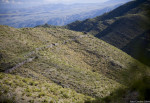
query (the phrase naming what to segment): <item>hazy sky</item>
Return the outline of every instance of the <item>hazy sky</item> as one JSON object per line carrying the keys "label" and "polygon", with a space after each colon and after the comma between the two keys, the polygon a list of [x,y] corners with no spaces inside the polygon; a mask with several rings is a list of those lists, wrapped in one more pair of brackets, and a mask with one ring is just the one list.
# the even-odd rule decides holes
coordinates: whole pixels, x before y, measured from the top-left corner
{"label": "hazy sky", "polygon": [[99,3],[104,2],[109,0],[0,0],[1,3],[26,3],[24,2],[29,3],[37,2],[36,3],[38,2],[43,3]]}
{"label": "hazy sky", "polygon": [[91,3],[104,2],[109,0],[44,0],[48,2],[52,2],[57,3],[55,2],[59,3],[57,2],[64,3]]}

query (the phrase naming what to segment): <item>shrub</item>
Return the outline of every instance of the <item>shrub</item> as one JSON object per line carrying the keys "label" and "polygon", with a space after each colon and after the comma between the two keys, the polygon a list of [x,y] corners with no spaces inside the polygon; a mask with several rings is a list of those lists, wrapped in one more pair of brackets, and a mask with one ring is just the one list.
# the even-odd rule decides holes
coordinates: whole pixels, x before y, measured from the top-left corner
{"label": "shrub", "polygon": [[20,79],[20,78],[17,74],[16,79]]}
{"label": "shrub", "polygon": [[66,93],[68,92],[62,91],[61,90],[61,94],[64,96],[62,97],[69,98],[69,94]]}
{"label": "shrub", "polygon": [[42,101],[42,103],[48,103],[48,100],[44,99],[46,100]]}
{"label": "shrub", "polygon": [[28,82],[28,79],[23,79],[22,81],[26,83]]}
{"label": "shrub", "polygon": [[34,82],[34,86],[37,86],[39,83],[38,82]]}
{"label": "shrub", "polygon": [[18,86],[23,87],[24,86],[24,82],[20,81],[18,85]]}
{"label": "shrub", "polygon": [[34,81],[32,81],[28,84],[32,86],[34,85]]}
{"label": "shrub", "polygon": [[34,100],[29,100],[29,103],[34,103]]}
{"label": "shrub", "polygon": [[26,95],[24,94],[26,93],[22,93],[22,96]]}
{"label": "shrub", "polygon": [[41,92],[41,89],[35,88],[34,87],[33,92]]}
{"label": "shrub", "polygon": [[4,91],[4,93],[8,93],[9,92],[9,88],[5,88]]}
{"label": "shrub", "polygon": [[25,96],[29,97],[33,95],[31,93],[26,93],[28,94]]}
{"label": "shrub", "polygon": [[3,94],[0,90],[0,96]]}
{"label": "shrub", "polygon": [[28,88],[26,88],[25,90],[26,92],[30,92],[32,91]]}
{"label": "shrub", "polygon": [[10,99],[12,98],[5,97],[4,98],[0,98],[0,103],[15,103],[14,100]]}
{"label": "shrub", "polygon": [[50,102],[51,103],[55,103],[52,99]]}
{"label": "shrub", "polygon": [[4,75],[0,74],[0,79],[3,79],[4,77]]}
{"label": "shrub", "polygon": [[45,94],[46,93],[42,92],[38,95],[39,98],[43,96],[45,96]]}
{"label": "shrub", "polygon": [[4,80],[4,83],[8,85],[11,83],[7,80]]}
{"label": "shrub", "polygon": [[133,83],[131,87],[132,89],[132,91],[138,91],[139,95],[139,100],[150,100],[150,95],[149,97],[150,91],[150,76],[144,76],[143,78],[139,79]]}
{"label": "shrub", "polygon": [[64,94],[62,95],[66,98],[69,98],[69,95],[68,94]]}

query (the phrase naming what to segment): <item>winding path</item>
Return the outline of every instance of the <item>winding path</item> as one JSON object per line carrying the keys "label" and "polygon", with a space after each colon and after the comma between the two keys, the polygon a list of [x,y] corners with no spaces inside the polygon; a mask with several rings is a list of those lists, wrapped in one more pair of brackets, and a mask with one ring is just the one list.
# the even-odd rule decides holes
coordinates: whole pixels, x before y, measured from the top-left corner
{"label": "winding path", "polygon": [[[53,43],[49,45],[47,45],[43,47],[36,48],[35,50],[30,52],[23,57],[28,57],[34,55],[32,54],[36,54],[38,51],[43,50],[47,48],[51,48],[59,45],[68,43],[69,42],[74,41],[80,38],[86,37],[89,35],[81,35],[79,36],[78,36],[73,39],[64,40],[63,43],[59,44],[61,43]],[[17,65],[9,69],[5,70],[5,73],[10,73],[16,69],[27,63],[32,62],[35,58],[36,60],[37,56],[33,56],[34,57],[31,57],[22,62],[21,62],[17,64],[15,64]]]}

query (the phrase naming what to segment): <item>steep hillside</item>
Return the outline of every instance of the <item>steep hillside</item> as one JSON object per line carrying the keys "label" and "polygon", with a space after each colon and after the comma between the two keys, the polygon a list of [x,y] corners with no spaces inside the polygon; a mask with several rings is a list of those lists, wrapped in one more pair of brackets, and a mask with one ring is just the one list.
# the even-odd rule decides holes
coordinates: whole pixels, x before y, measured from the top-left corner
{"label": "steep hillside", "polygon": [[[144,35],[142,35],[150,29],[148,28],[150,24],[147,14],[147,10],[149,10],[150,6],[149,7],[150,1],[148,0],[135,0],[137,1],[132,1],[119,7],[114,10],[110,12],[97,17],[92,19],[88,19],[84,21],[77,21],[66,26],[69,28],[69,29],[77,31],[88,32],[101,39],[109,43],[131,55],[133,57],[143,62],[145,61],[144,59],[146,59],[146,61],[145,63],[148,65],[150,65],[148,62],[150,57],[149,56],[149,46],[145,47],[144,52],[147,52],[148,55],[147,56],[141,55],[144,56],[142,60],[138,57],[140,54],[139,52],[136,56],[135,53],[134,55],[135,51],[133,47],[133,41],[131,40],[137,39],[141,41],[141,37],[144,38]],[[142,38],[143,41],[141,42],[147,42],[147,46],[149,42],[148,40],[148,42],[143,39]],[[135,45],[141,45],[143,44],[135,43],[134,44]],[[148,37],[148,32],[146,37]],[[141,47],[136,46],[139,48]],[[137,51],[141,52],[140,50]],[[131,48],[130,49],[130,50],[127,49]]]}
{"label": "steep hillside", "polygon": [[0,85],[1,83],[0,92],[0,102],[3,103],[40,103],[50,103],[61,102],[65,103],[78,102],[83,103],[86,101],[90,101],[95,99],[88,96],[86,96],[68,88],[64,88],[52,82],[49,81],[51,80],[46,80],[46,78],[41,79],[43,78],[41,77],[43,76],[37,75],[40,76],[41,80],[34,80],[30,78],[25,78],[18,75],[12,75],[8,74],[0,73]]}
{"label": "steep hillside", "polygon": [[132,41],[122,48],[122,50],[127,52],[127,53],[131,55],[142,62],[150,66],[149,61],[150,61],[149,57],[150,59],[150,52],[149,54],[150,50],[150,38],[149,34],[150,36],[150,31],[147,31],[142,34],[133,39]]}
{"label": "steep hillside", "polygon": [[146,3],[148,6],[148,3],[149,5],[148,0],[135,0],[137,1],[132,1],[121,6],[115,9],[114,10],[104,14],[101,16],[96,17],[96,18],[84,20],[85,21],[77,21],[67,25],[67,29],[68,28],[72,30],[79,31],[83,31],[90,32],[95,35],[101,32],[102,31],[115,21],[115,18],[118,17],[123,16],[127,14],[135,14],[139,12],[143,11],[143,7],[145,6],[141,5]]}
{"label": "steep hillside", "polygon": [[[1,98],[7,98],[7,96],[19,103],[20,101],[25,102],[33,102],[34,98],[34,102],[49,101],[59,101],[66,103],[75,102],[79,102],[92,101],[96,97],[100,98],[108,96],[117,89],[126,87],[127,82],[123,77],[133,78],[128,72],[130,68],[135,67],[134,71],[138,71],[142,68],[145,72],[147,67],[141,64],[125,53],[118,49],[108,44],[103,41],[96,38],[91,35],[85,35],[84,33],[71,31],[66,29],[62,29],[58,27],[46,28],[39,27],[37,28],[28,28],[16,29],[11,27],[5,26],[0,26],[0,62],[0,66],[1,74],[0,72],[1,94],[0,92]],[[139,74],[133,77],[136,78],[140,78]],[[6,73],[12,74],[10,75]]]}
{"label": "steep hillside", "polygon": [[135,15],[128,15],[121,17],[116,18],[115,22],[113,23],[104,30],[99,34],[98,34],[95,36],[117,47],[121,49],[129,43],[135,38],[142,34],[146,31],[145,29],[141,27],[142,24],[140,23],[147,24],[147,18],[145,16],[137,14],[133,14]]}

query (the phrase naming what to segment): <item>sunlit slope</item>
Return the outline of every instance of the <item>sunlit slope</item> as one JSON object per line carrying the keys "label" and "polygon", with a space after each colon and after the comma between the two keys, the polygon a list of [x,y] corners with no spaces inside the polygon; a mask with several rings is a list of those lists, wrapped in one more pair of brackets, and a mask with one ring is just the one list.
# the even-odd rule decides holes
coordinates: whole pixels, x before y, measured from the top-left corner
{"label": "sunlit slope", "polygon": [[94,99],[88,96],[86,96],[82,94],[76,93],[75,91],[68,88],[62,88],[62,87],[57,85],[54,83],[50,82],[45,79],[44,79],[41,81],[36,80],[36,81],[32,79],[28,78],[24,78],[17,75],[12,75],[8,74],[0,73],[0,82],[1,86],[0,91],[0,102],[9,103],[13,103],[15,100],[15,103],[50,103],[61,102],[65,103],[78,102],[83,103],[86,101],[94,100]]}
{"label": "sunlit slope", "polygon": [[[114,91],[120,87],[124,87],[125,82],[123,81],[121,73],[127,70],[133,66],[137,69],[142,68],[147,68],[120,50],[90,35],[86,35],[80,32],[76,32],[65,29],[57,28],[28,28],[16,29],[11,27],[5,26],[0,26],[0,58],[1,56],[0,62],[1,72],[5,72],[10,69],[16,67],[14,70],[7,72],[12,74],[21,76],[21,78],[30,78],[31,81],[35,80],[40,81],[46,80],[49,82],[53,82],[62,87],[72,89],[79,93],[80,93],[94,97],[103,97],[107,96]],[[8,85],[2,79],[1,84]],[[7,79],[8,74],[3,74]],[[29,62],[23,62],[28,60],[32,60]],[[19,82],[21,80],[15,79]],[[12,89],[16,90],[13,86]],[[48,89],[44,89],[45,92]],[[62,94],[58,94],[58,98],[59,96]],[[84,102],[84,96],[82,99]],[[28,83],[24,85],[29,85]],[[80,100],[78,98],[76,101]]]}

